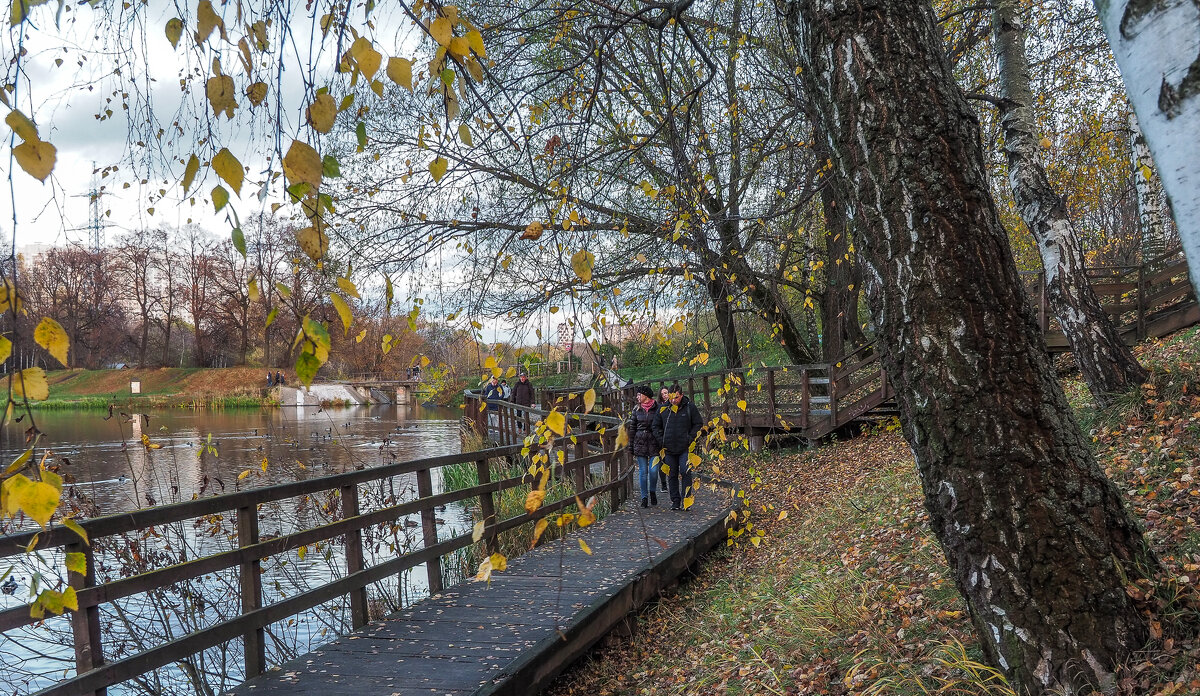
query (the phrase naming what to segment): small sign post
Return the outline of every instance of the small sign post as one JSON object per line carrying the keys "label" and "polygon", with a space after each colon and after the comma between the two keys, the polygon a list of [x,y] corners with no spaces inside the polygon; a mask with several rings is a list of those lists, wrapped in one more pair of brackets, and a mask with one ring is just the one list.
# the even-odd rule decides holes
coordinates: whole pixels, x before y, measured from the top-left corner
{"label": "small sign post", "polygon": [[131,380],[130,384],[131,394],[141,394],[141,384],[140,380]]}

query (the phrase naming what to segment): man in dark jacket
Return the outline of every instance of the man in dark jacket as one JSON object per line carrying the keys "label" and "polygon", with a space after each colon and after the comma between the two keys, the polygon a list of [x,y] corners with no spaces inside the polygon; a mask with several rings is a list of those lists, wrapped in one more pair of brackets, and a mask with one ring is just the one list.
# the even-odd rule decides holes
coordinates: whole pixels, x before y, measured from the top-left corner
{"label": "man in dark jacket", "polygon": [[682,392],[680,385],[676,384],[669,388],[668,403],[660,406],[654,422],[654,432],[662,447],[663,456],[662,465],[668,471],[669,493],[673,510],[682,510],[683,499],[692,497],[693,477],[688,456],[695,449],[697,436],[703,426],[703,419],[698,409]]}
{"label": "man in dark jacket", "polygon": [[516,404],[527,407],[531,407],[534,402],[534,390],[526,372],[522,371],[517,382],[512,391],[512,401]]}
{"label": "man in dark jacket", "polygon": [[644,385],[637,389],[635,396],[637,402],[625,425],[626,431],[632,452],[638,465],[638,478],[641,495],[641,506],[657,505],[658,501],[655,489],[658,483],[660,443],[654,432],[654,423],[658,414],[658,406],[652,396],[652,390]]}

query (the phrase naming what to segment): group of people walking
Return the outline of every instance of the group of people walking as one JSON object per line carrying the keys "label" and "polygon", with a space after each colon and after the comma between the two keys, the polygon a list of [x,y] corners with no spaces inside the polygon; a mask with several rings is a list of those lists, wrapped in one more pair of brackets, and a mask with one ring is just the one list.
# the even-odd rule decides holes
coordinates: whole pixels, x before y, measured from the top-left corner
{"label": "group of people walking", "polygon": [[704,425],[703,418],[698,409],[684,393],[678,384],[661,388],[657,401],[651,388],[645,385],[638,387],[635,395],[637,402],[625,425],[631,448],[637,464],[642,508],[658,504],[658,488],[665,478],[664,490],[669,494],[672,510],[682,510],[684,501],[692,496],[694,482],[689,455],[695,448],[696,439]]}

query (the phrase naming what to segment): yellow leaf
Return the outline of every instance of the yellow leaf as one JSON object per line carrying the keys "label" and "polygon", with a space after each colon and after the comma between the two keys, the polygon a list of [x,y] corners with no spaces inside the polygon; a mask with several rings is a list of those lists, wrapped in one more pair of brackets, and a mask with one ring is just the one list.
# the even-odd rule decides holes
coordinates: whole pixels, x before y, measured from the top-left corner
{"label": "yellow leaf", "polygon": [[327,93],[320,93],[309,106],[306,112],[308,121],[316,131],[323,134],[331,132],[335,122],[337,113],[337,106],[332,96]]}
{"label": "yellow leaf", "polygon": [[420,365],[422,368],[426,367],[431,363],[430,359],[426,356],[422,356],[420,361]]}
{"label": "yellow leaf", "polygon": [[530,547],[531,549],[536,546],[540,538],[548,527],[548,522],[544,517],[536,522],[532,540]]}
{"label": "yellow leaf", "polygon": [[68,359],[69,339],[63,327],[53,319],[48,317],[44,317],[34,331],[34,339],[36,343],[46,349],[63,367],[68,367]]}
{"label": "yellow leaf", "polygon": [[4,514],[11,518],[22,512],[45,528],[59,504],[61,492],[53,486],[42,481],[34,481],[21,474],[17,474],[3,481],[2,486],[4,494]]}
{"label": "yellow leaf", "polygon": [[327,235],[314,227],[309,227],[301,230],[296,233],[296,238],[301,248],[312,260],[317,261],[321,260],[327,254],[329,242]]}
{"label": "yellow leaf", "polygon": [[258,302],[260,297],[260,292],[256,278],[252,277],[248,282],[248,299],[252,302]]}
{"label": "yellow leaf", "polygon": [[269,87],[267,83],[260,81],[247,86],[245,90],[245,94],[253,106],[259,106],[265,99],[269,91]]}
{"label": "yellow leaf", "polygon": [[62,601],[64,609],[69,609],[73,611],[78,611],[79,607],[76,588],[72,587],[67,587],[62,594]]}
{"label": "yellow leaf", "polygon": [[477,574],[473,577],[477,581],[490,581],[492,570],[491,558],[488,558],[483,560],[480,565]]}
{"label": "yellow leaf", "polygon": [[86,555],[81,552],[68,552],[65,556],[65,567],[70,572],[74,572],[80,575],[86,575]]}
{"label": "yellow leaf", "polygon": [[0,335],[0,364],[7,360],[11,353],[12,343],[6,338]]}
{"label": "yellow leaf", "polygon": [[585,283],[590,282],[592,276],[595,258],[593,254],[586,250],[580,250],[571,256],[571,262],[572,268],[576,275]]}
{"label": "yellow leaf", "polygon": [[12,387],[13,397],[18,399],[24,396],[31,400],[46,400],[49,395],[45,374],[43,369],[38,366],[20,371],[12,376]]}
{"label": "yellow leaf", "polygon": [[592,555],[592,552],[590,548],[581,537],[578,541],[581,549],[584,553],[588,555]]}
{"label": "yellow leaf", "polygon": [[217,26],[221,27],[222,34],[224,34],[224,26],[223,21],[215,11],[210,0],[202,0],[199,4],[197,12],[197,19],[198,25],[195,37],[197,44],[202,44]]}
{"label": "yellow leaf", "polygon": [[88,536],[85,530],[81,527],[77,521],[72,518],[66,518],[62,520],[62,524],[80,537],[86,543],[90,543]]}
{"label": "yellow leaf", "polygon": [[458,126],[458,132],[460,140],[469,147],[473,147],[473,138],[470,129],[467,124],[463,123]]}
{"label": "yellow leaf", "polygon": [[757,548],[761,542],[761,537],[756,536],[752,536],[750,540],[752,542],[753,546]]}
{"label": "yellow leaf", "polygon": [[233,188],[234,192],[240,195],[240,190],[244,177],[244,170],[239,160],[226,148],[222,148],[212,160],[212,167],[216,174]]}
{"label": "yellow leaf", "polygon": [[560,436],[564,435],[566,425],[564,414],[554,410],[549,413],[545,418],[545,426],[551,431]]}
{"label": "yellow leaf", "polygon": [[594,389],[588,389],[583,395],[583,400],[585,413],[590,413],[594,407],[597,397]]}
{"label": "yellow leaf", "polygon": [[352,321],[352,313],[346,301],[339,295],[335,293],[330,293],[330,299],[342,322],[344,327],[344,335],[347,335]]}
{"label": "yellow leaf", "polygon": [[524,508],[527,513],[532,513],[540,508],[545,498],[546,494],[545,490],[533,490],[528,493],[524,504]]}
{"label": "yellow leaf", "polygon": [[54,168],[56,160],[56,147],[50,143],[38,140],[29,140],[13,148],[12,152],[18,163],[27,173],[39,180],[44,182]]}
{"label": "yellow leaf", "polygon": [[679,320],[672,325],[671,329],[676,333],[683,333],[686,327],[683,321]]}
{"label": "yellow leaf", "polygon": [[585,506],[576,495],[576,503],[580,510],[578,518],[578,524],[581,528],[586,527],[596,522],[597,518],[592,509],[595,503],[594,498],[591,506]]}
{"label": "yellow leaf", "polygon": [[1049,149],[1052,145],[1051,140],[1047,136],[1043,136],[1040,142],[1041,147],[1045,149]]}
{"label": "yellow leaf", "polygon": [[625,447],[629,444],[629,436],[624,424],[621,424],[618,429],[615,445],[616,449],[621,449]]}
{"label": "yellow leaf", "polygon": [[788,510],[781,510],[778,517],[778,521],[781,521],[787,518],[788,514]]}
{"label": "yellow leaf", "polygon": [[478,542],[483,536],[485,529],[485,522],[481,520],[474,524],[472,535],[472,542]]}
{"label": "yellow leaf", "polygon": [[27,19],[32,8],[45,3],[50,0],[12,0],[10,15],[10,26],[15,26]]}
{"label": "yellow leaf", "polygon": [[21,112],[17,110],[12,110],[4,120],[16,134],[24,141],[36,141],[40,140],[36,126]]}
{"label": "yellow leaf", "polygon": [[172,18],[166,23],[165,30],[165,34],[173,48],[177,48],[179,40],[182,34],[183,28],[183,23],[181,19],[177,18]]}
{"label": "yellow leaf", "polygon": [[355,338],[356,343],[361,343],[365,338],[367,333],[367,329],[363,329]]}
{"label": "yellow leaf", "polygon": [[229,192],[222,186],[219,185],[214,187],[211,193],[211,196],[214,207],[214,212],[218,212],[228,204],[229,198]]}
{"label": "yellow leaf", "polygon": [[289,148],[288,152],[283,161],[284,173],[291,184],[308,183],[314,188],[319,188],[322,176],[322,163],[319,153],[308,144],[298,140],[294,140]]}
{"label": "yellow leaf", "polygon": [[381,64],[382,58],[381,54],[375,50],[371,42],[366,37],[359,37],[352,45],[349,52],[354,59],[359,70],[370,80],[378,70]]}
{"label": "yellow leaf", "polygon": [[348,295],[356,299],[361,299],[354,283],[347,278],[343,277],[338,277],[336,281],[339,288]]}
{"label": "yellow leaf", "polygon": [[429,27],[429,32],[432,38],[441,46],[448,46],[453,37],[451,21],[444,17],[439,17],[432,22]]}
{"label": "yellow leaf", "polygon": [[493,553],[489,558],[493,571],[500,572],[506,570],[507,560],[505,556],[499,553]]}
{"label": "yellow leaf", "polygon": [[247,469],[243,471],[237,476],[238,480],[242,480],[246,478],[250,475],[251,471],[251,470]]}
{"label": "yellow leaf", "polygon": [[267,471],[269,462],[267,457],[264,457],[261,462],[261,469],[264,473]]}
{"label": "yellow leaf", "polygon": [[404,58],[393,57],[389,59],[386,71],[387,76],[395,83],[406,88],[411,92],[413,91],[412,72],[412,61]]}
{"label": "yellow leaf", "polygon": [[700,455],[693,452],[688,452],[688,459],[689,467],[694,468],[700,465],[702,461]]}
{"label": "yellow leaf", "polygon": [[485,47],[481,33],[477,30],[472,29],[465,34],[465,37],[472,51],[473,51],[481,57],[486,57]]}
{"label": "yellow leaf", "polygon": [[543,223],[539,220],[535,220],[529,223],[520,237],[520,239],[525,240],[535,241],[542,236],[544,229]]}
{"label": "yellow leaf", "polygon": [[737,403],[738,408],[744,411],[746,411],[748,406],[747,402],[744,400],[739,400]]}
{"label": "yellow leaf", "polygon": [[187,162],[182,182],[183,192],[186,195],[193,182],[195,177],[199,170],[200,162],[199,158],[193,153]]}
{"label": "yellow leaf", "polygon": [[237,105],[235,98],[235,86],[232,77],[225,75],[218,75],[209,79],[206,84],[206,95],[216,116],[224,112],[230,120]]}
{"label": "yellow leaf", "polygon": [[435,182],[439,182],[446,172],[448,167],[448,161],[444,158],[439,156],[429,164],[429,170],[434,178]]}

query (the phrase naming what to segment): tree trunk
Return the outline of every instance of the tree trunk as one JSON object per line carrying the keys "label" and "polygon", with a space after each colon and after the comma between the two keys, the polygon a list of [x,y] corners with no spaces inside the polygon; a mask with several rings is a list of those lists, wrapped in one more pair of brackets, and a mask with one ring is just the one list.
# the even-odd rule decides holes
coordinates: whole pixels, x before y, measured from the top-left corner
{"label": "tree trunk", "polygon": [[1114,54],[1139,124],[1157,165],[1157,170],[1167,194],[1182,244],[1188,259],[1193,287],[1200,288],[1200,195],[1200,142],[1195,135],[1200,132],[1200,0],[1093,0]]}
{"label": "tree trunk", "polygon": [[1148,373],[1137,361],[1096,297],[1087,277],[1081,245],[1062,199],[1053,189],[1038,158],[1039,139],[1032,109],[1033,100],[1025,48],[1025,32],[1015,0],[998,0],[993,10],[992,25],[999,68],[1001,97],[999,106],[1009,180],[1017,209],[1037,241],[1045,272],[1047,300],[1072,348],[1075,360],[1099,408],[1109,406],[1113,395],[1146,381]]}
{"label": "tree trunk", "polygon": [[706,278],[705,284],[713,304],[715,317],[721,334],[722,343],[728,368],[741,367],[740,346],[738,342],[732,307],[727,299],[728,291],[726,285],[719,276],[715,278],[711,277]]}
{"label": "tree trunk", "polygon": [[[845,186],[836,181],[836,172],[828,171],[821,192],[826,242],[826,285],[821,303],[822,353],[825,362],[835,362],[866,340],[858,320],[860,285],[860,274],[852,254],[849,239]],[[831,160],[831,156],[824,144],[828,139],[816,128],[813,135],[813,146],[817,161]]]}
{"label": "tree trunk", "polygon": [[896,390],[904,433],[914,453],[932,525],[967,603],[988,660],[1002,670],[1018,690],[1041,694],[1055,689],[1112,691],[1115,668],[1141,647],[1149,634],[1147,622],[1124,591],[1125,577],[1137,577],[1155,564],[1117,490],[1095,462],[1051,368],[1012,260],[1008,239],[990,196],[976,118],[953,79],[931,8],[925,0],[795,0],[788,5],[789,29],[801,58],[806,92],[828,139],[840,180],[846,182],[868,302],[881,334],[881,359]]}
{"label": "tree trunk", "polygon": [[1161,199],[1161,182],[1155,170],[1153,159],[1137,121],[1136,115],[1131,109],[1128,116],[1131,155],[1139,221],[1141,229],[1141,242],[1140,246],[1142,263],[1147,263],[1162,256],[1166,251],[1166,227],[1164,223]]}

